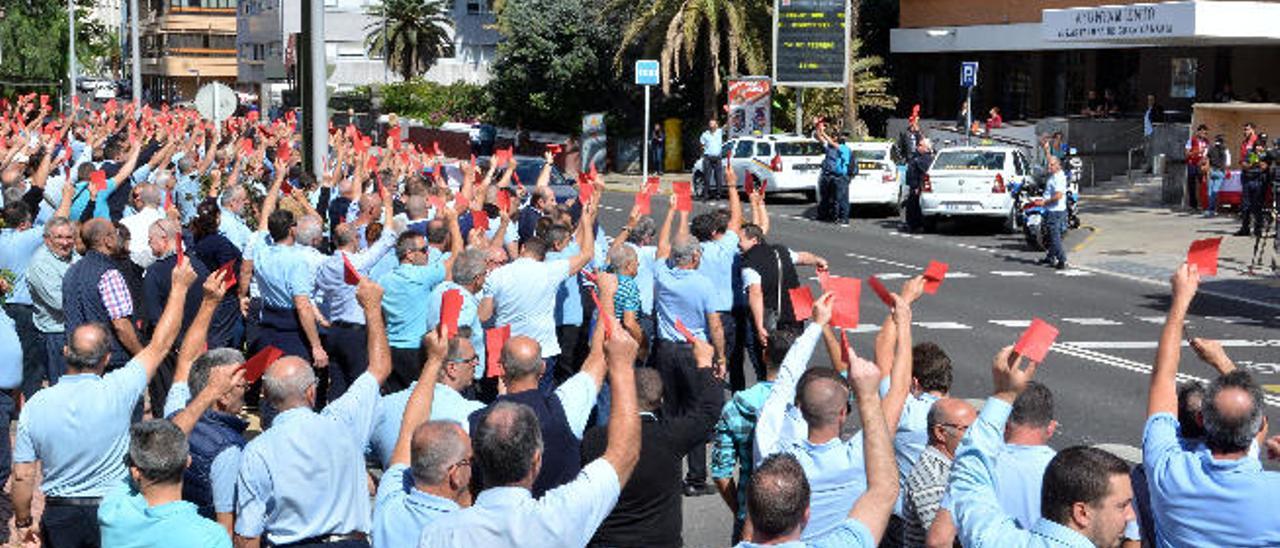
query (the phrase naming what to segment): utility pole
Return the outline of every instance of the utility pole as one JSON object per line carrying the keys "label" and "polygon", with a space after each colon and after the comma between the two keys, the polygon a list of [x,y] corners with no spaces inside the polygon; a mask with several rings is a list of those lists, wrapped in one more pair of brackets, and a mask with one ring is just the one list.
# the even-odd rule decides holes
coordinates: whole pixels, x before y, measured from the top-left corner
{"label": "utility pole", "polygon": [[304,167],[319,179],[324,177],[324,157],[327,152],[328,134],[327,92],[326,87],[326,61],[324,35],[324,0],[302,0],[301,45],[299,59],[302,63],[302,110],[304,145]]}
{"label": "utility pole", "polygon": [[67,4],[69,28],[68,72],[68,96],[66,108],[70,111],[72,98],[76,95],[76,44],[75,40],[76,36],[75,11],[74,0],[67,0]]}
{"label": "utility pole", "polygon": [[131,55],[132,59],[132,89],[135,117],[141,116],[141,98],[142,92],[138,13],[138,0],[129,0]]}

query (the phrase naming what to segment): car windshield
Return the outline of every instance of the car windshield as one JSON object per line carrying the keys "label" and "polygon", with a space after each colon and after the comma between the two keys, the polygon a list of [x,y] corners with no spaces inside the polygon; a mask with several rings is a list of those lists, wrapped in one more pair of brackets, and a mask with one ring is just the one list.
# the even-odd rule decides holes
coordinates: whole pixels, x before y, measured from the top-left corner
{"label": "car windshield", "polygon": [[[527,158],[517,158],[518,162],[516,170],[516,175],[522,184],[527,185],[535,184],[543,166],[544,162],[542,159]],[[561,185],[567,182],[562,173],[557,167],[553,166],[551,176],[550,185]]]}
{"label": "car windshield", "polygon": [[1002,170],[1005,162],[1005,153],[996,151],[983,151],[964,150],[960,151],[944,151],[939,154],[931,169],[954,170]]}
{"label": "car windshield", "polygon": [[824,153],[821,144],[815,141],[794,141],[792,142],[779,142],[775,144],[778,151],[781,156],[822,156]]}
{"label": "car windshield", "polygon": [[859,161],[881,161],[885,160],[888,153],[888,149],[854,149],[853,152],[855,159]]}

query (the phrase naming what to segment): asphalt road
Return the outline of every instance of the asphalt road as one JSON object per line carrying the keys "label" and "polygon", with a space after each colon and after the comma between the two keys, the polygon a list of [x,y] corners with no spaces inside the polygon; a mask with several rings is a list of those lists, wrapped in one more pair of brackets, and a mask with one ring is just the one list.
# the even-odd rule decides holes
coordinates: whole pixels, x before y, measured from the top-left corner
{"label": "asphalt road", "polygon": [[[955,368],[953,396],[984,399],[990,392],[990,359],[1001,346],[1013,344],[1033,317],[1041,318],[1061,329],[1057,342],[1036,376],[1054,391],[1059,428],[1052,444],[1059,448],[1080,444],[1121,444],[1140,448],[1145,413],[1147,382],[1169,297],[1168,284],[1079,269],[1057,271],[1034,264],[1044,253],[1029,251],[1019,235],[1000,234],[997,226],[970,226],[964,223],[941,224],[938,234],[908,235],[897,232],[897,220],[882,211],[856,209],[851,227],[844,228],[808,220],[814,206],[797,198],[771,197],[767,206],[772,224],[769,241],[825,256],[834,275],[864,278],[875,274],[893,290],[904,279],[921,273],[932,259],[951,266],[938,294],[922,298],[914,308],[914,341],[935,341],[951,356]],[[1279,424],[1280,388],[1280,310],[1203,294],[1194,301],[1187,325],[1187,335],[1221,339],[1237,364],[1253,372],[1268,389],[1267,412],[1272,424]],[[685,541],[688,546],[726,546],[732,519],[718,496],[685,498]],[[875,332],[887,311],[868,289],[864,289],[859,328],[849,334],[855,352],[871,352]],[[601,219],[610,236],[624,223],[633,202],[632,194],[613,192],[606,194]],[[1184,345],[1181,373],[1204,380],[1214,373]],[[661,222],[667,206],[664,199],[652,200],[654,218]],[[1068,251],[1087,236],[1074,230],[1065,241]],[[721,202],[695,204],[695,214],[725,205]],[[824,351],[817,351],[814,362],[827,362]],[[814,275],[802,268],[802,278]],[[816,278],[808,281],[817,290]]]}

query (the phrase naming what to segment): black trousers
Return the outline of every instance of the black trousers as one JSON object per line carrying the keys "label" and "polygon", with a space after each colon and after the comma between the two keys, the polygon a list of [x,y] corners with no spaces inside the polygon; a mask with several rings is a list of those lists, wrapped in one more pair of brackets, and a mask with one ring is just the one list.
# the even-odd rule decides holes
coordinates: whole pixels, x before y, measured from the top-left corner
{"label": "black trousers", "polygon": [[333,322],[324,339],[325,350],[329,357],[328,377],[330,381],[327,393],[329,401],[333,401],[343,395],[353,381],[367,370],[368,363],[367,346],[367,330],[364,325],[344,322]]}
{"label": "black trousers", "polygon": [[1250,220],[1253,220],[1253,234],[1260,234],[1263,229],[1263,218],[1262,213],[1265,194],[1264,186],[1261,179],[1243,182],[1242,209],[1241,215],[1242,219],[1241,233],[1250,233]]}
{"label": "black trousers", "polygon": [[424,354],[421,348],[399,348],[391,347],[392,370],[382,388],[383,394],[391,394],[409,387],[420,375],[424,360]]}
{"label": "black trousers", "polygon": [[907,229],[918,230],[922,228],[924,219],[920,201],[920,192],[918,187],[909,189],[907,198],[905,201],[905,217]]}
{"label": "black trousers", "polygon": [[40,528],[43,545],[47,548],[100,548],[100,531],[97,519],[98,506],[77,506],[47,505],[41,517]]}
{"label": "black trousers", "polygon": [[745,389],[746,385],[745,372],[745,353],[747,337],[747,329],[751,322],[749,318],[750,313],[748,309],[739,306],[730,312],[719,313],[725,336],[726,362],[731,390],[736,392]]}
{"label": "black trousers", "polygon": [[[697,365],[690,344],[661,340],[656,342],[650,365],[657,370],[663,382],[663,411],[665,416],[672,417],[689,412],[694,405],[698,386]],[[698,444],[687,456],[688,469],[685,479],[686,484],[698,484],[705,483],[707,476],[707,469],[705,444]]]}

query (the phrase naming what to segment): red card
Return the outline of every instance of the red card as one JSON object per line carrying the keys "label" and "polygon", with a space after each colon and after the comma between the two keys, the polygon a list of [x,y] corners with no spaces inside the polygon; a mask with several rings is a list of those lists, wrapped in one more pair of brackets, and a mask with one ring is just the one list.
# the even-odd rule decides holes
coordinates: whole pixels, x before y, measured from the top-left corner
{"label": "red card", "polygon": [[500,210],[507,211],[510,209],[511,201],[511,195],[503,189],[498,189],[496,196],[496,203]]}
{"label": "red card", "polygon": [[261,378],[269,366],[285,354],[283,351],[273,346],[267,346],[249,359],[244,364],[245,369],[244,378],[246,382],[251,383],[255,382]]}
{"label": "red card", "polygon": [[829,276],[823,287],[824,291],[835,293],[833,302],[832,317],[830,322],[833,327],[852,329],[858,327],[859,313],[859,300],[861,288],[861,280],[854,278]]}
{"label": "red card", "polygon": [[943,281],[949,267],[947,263],[943,263],[935,261],[931,261],[926,269],[924,273],[925,282],[924,291],[929,294],[935,294]]}
{"label": "red card", "polygon": [[746,171],[744,177],[744,186],[746,194],[751,194],[755,192],[754,177],[750,171]]}
{"label": "red card", "polygon": [[485,330],[486,365],[485,370],[485,378],[502,377],[504,372],[501,362],[501,353],[507,341],[510,337],[510,324]]}
{"label": "red card", "polygon": [[184,251],[183,238],[181,232],[175,235],[175,243],[176,265],[179,266],[183,265],[184,261]]}
{"label": "red card", "polygon": [[287,180],[281,181],[281,191],[284,196],[288,196],[293,192],[293,187],[289,184]]}
{"label": "red card", "polygon": [[840,333],[841,342],[840,347],[840,358],[846,366],[852,366],[852,357],[850,349],[850,344],[847,337],[847,332],[841,328]]}
{"label": "red card", "polygon": [[251,155],[254,150],[254,143],[252,138],[247,137],[242,139],[240,143],[242,151],[245,155]]}
{"label": "red card", "polygon": [[651,195],[646,192],[636,194],[635,199],[635,204],[639,209],[639,215],[651,215]]}
{"label": "red card", "polygon": [[1038,318],[1033,318],[1031,325],[1025,330],[1014,347],[1016,353],[1029,359],[1034,362],[1039,363],[1043,361],[1059,333],[1058,329]]}
{"label": "red card", "polygon": [[1207,276],[1216,276],[1218,265],[1220,246],[1222,239],[1221,237],[1193,241],[1190,246],[1187,259],[1187,262],[1196,266],[1199,274]]}
{"label": "red card", "polygon": [[452,338],[457,335],[459,317],[463,301],[463,297],[460,290],[456,289],[450,289],[443,294],[441,303],[440,324],[444,325],[446,338]]}
{"label": "red card", "polygon": [[287,143],[280,145],[277,152],[277,158],[282,162],[287,164],[291,156],[292,151],[291,146]]}
{"label": "red card", "polygon": [[585,179],[581,179],[578,181],[579,189],[579,201],[584,204],[588,203],[592,199],[594,191],[594,186]]}
{"label": "red card", "polygon": [[803,321],[809,319],[812,315],[812,310],[814,299],[810,286],[803,285],[798,287],[790,289],[789,294],[793,308],[794,315],[796,321]]}
{"label": "red card", "polygon": [[49,94],[41,94],[39,97],[41,108],[47,107],[49,100]]}
{"label": "red card", "polygon": [[224,278],[224,290],[229,290],[237,284],[237,278],[234,269],[235,260],[234,259],[221,266],[218,270],[219,271],[223,272]]}
{"label": "red card", "polygon": [[657,194],[659,190],[660,184],[660,178],[656,176],[652,176],[647,179],[643,192],[652,195]]}
{"label": "red card", "polygon": [[344,280],[347,285],[358,285],[360,276],[357,270],[350,261],[348,256],[344,253],[343,257],[344,263]]}
{"label": "red card", "polygon": [[558,144],[548,144],[545,149],[553,155],[557,155],[561,153],[562,149],[562,145]]}
{"label": "red card", "polygon": [[247,112],[247,118],[249,123],[255,123],[259,121],[260,116],[260,112],[255,110]]}
{"label": "red card", "polygon": [[434,211],[435,209],[437,216],[445,207],[445,201],[442,197],[435,195],[429,195],[428,200]]}
{"label": "red card", "polygon": [[892,294],[876,276],[871,276],[868,280],[868,284],[875,293],[886,306],[893,308],[894,304]]}
{"label": "red card", "polygon": [[697,338],[693,334],[683,323],[678,317],[674,324],[675,329],[682,335],[689,344],[693,344]]}
{"label": "red card", "polygon": [[490,223],[486,212],[482,209],[479,210],[472,210],[471,213],[473,229],[478,229],[484,231],[488,231]]}
{"label": "red card", "polygon": [[107,182],[105,172],[101,170],[95,170],[90,175],[90,183],[93,189],[100,191],[105,190],[107,186]]}
{"label": "red card", "polygon": [[378,158],[375,156],[369,156],[366,162],[366,170],[372,172],[376,172],[378,169]]}
{"label": "red card", "polygon": [[691,183],[687,181],[677,181],[672,184],[673,191],[677,198],[676,205],[678,211],[685,212],[692,212],[692,190]]}

